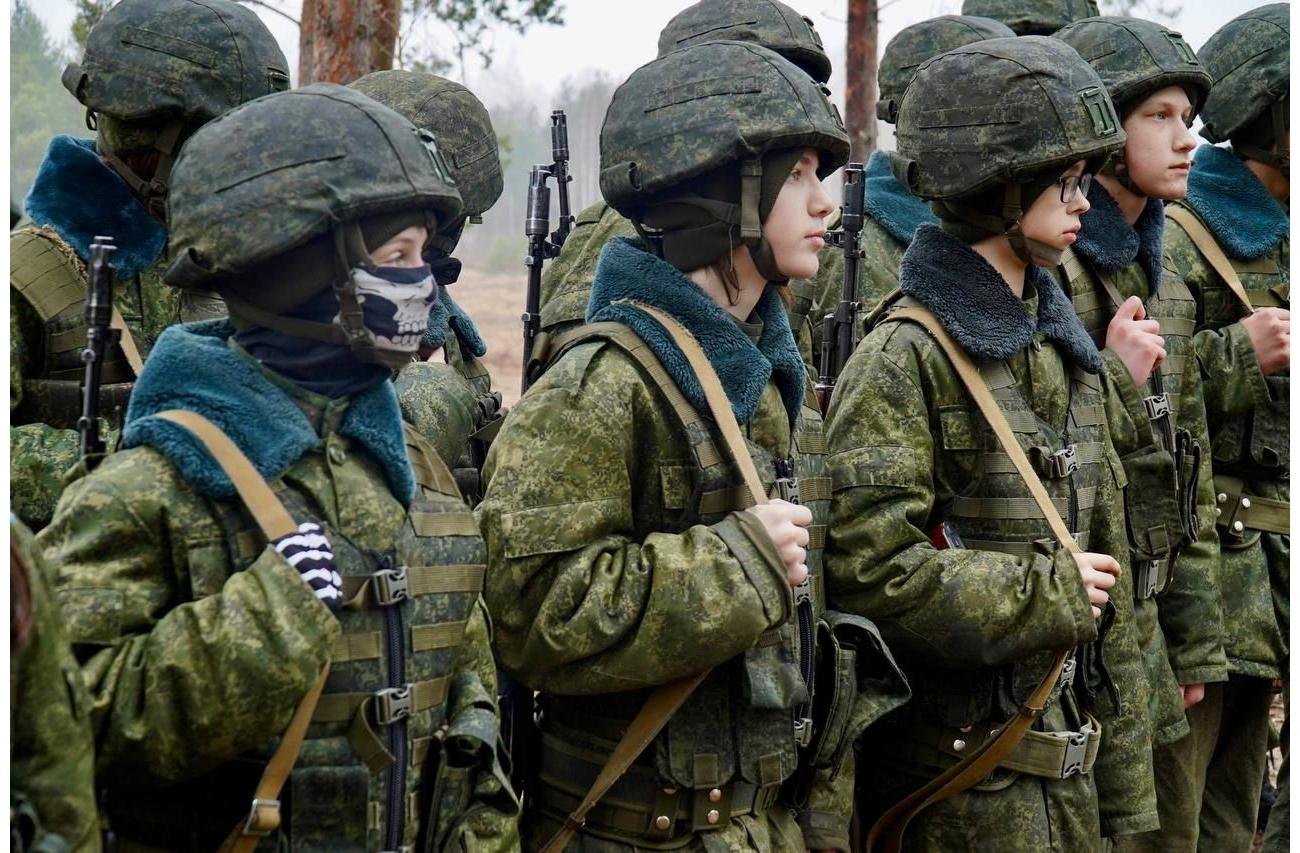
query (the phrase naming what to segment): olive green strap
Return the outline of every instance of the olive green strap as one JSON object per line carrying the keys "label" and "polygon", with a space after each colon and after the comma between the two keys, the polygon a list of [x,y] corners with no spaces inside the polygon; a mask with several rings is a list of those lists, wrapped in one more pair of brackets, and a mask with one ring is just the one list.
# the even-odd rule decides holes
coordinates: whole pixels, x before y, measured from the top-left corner
{"label": "olive green strap", "polygon": [[[234,828],[221,847],[222,853],[251,853],[261,838],[277,830],[281,822],[279,795],[295,763],[330,670],[328,660],[317,681],[300,702],[256,788],[248,817]],[[281,502],[245,455],[221,429],[199,413],[182,410],[167,410],[156,415],[187,431],[202,444],[227,475],[269,542],[297,531],[298,527]]]}
{"label": "olive green strap", "polygon": [[1166,216],[1182,226],[1194,244],[1249,313],[1253,313],[1255,309],[1238,274],[1216,240],[1193,213],[1176,205],[1171,205],[1166,208]]}
{"label": "olive green strap", "polygon": [[[626,772],[712,670],[706,671],[668,683],[655,689],[629,725],[579,805],[566,819],[563,826],[541,849],[541,853],[561,853],[575,833],[583,827],[588,813]],[[642,303],[631,302],[664,327],[687,359],[702,387],[714,419],[755,503],[766,503],[766,497],[756,468],[741,434],[729,401],[717,375],[695,338],[673,318],[656,308]]]}
{"label": "olive green strap", "polygon": [[[967,756],[887,810],[870,829],[866,844],[867,853],[899,853],[908,822],[927,807],[964,791],[983,780],[1012,752],[1044,710],[1046,703],[1064,668],[1070,650],[1057,652],[1047,673],[1014,716]],[[924,327],[941,346],[1034,498],[1058,541],[1071,553],[1079,553],[1080,549],[1060,515],[975,365],[934,316],[925,308],[909,307],[896,310],[886,317],[886,321],[910,320]]]}

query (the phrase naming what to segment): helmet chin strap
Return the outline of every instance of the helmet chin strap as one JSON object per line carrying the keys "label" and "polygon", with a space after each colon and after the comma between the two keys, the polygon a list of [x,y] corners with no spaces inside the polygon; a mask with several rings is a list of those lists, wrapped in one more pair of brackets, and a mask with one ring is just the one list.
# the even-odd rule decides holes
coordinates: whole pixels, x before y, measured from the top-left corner
{"label": "helmet chin strap", "polygon": [[1017,257],[1026,264],[1052,266],[1059,264],[1065,251],[1026,236],[1021,228],[1024,211],[1022,199],[1026,188],[1033,188],[1033,184],[1014,182],[1005,185],[1001,210],[997,215],[979,211],[964,203],[948,201],[941,202],[943,208],[950,212],[971,228],[986,236],[1004,236]]}
{"label": "helmet chin strap", "polygon": [[780,285],[788,284],[789,277],[780,271],[770,244],[763,236],[760,215],[763,170],[761,157],[750,157],[741,162],[741,200],[740,205],[741,223],[741,240],[746,247],[757,270],[768,282]]}
{"label": "helmet chin strap", "polygon": [[[116,153],[103,144],[101,136],[97,138],[96,147],[100,156],[127,185],[149,214],[165,225],[166,219],[166,200],[170,175],[181,141],[184,124],[177,119],[165,124],[155,139],[153,146],[160,156],[152,178],[146,179],[136,173]],[[91,125],[90,111],[88,111],[87,124]]]}

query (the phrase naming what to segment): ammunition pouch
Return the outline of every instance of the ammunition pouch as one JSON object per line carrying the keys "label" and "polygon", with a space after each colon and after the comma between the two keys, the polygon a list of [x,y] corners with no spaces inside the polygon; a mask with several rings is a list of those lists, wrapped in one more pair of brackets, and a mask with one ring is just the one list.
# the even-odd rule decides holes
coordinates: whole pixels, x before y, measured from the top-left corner
{"label": "ammunition pouch", "polygon": [[1213,442],[1215,469],[1237,476],[1263,480],[1276,479],[1286,475],[1289,470],[1289,375],[1276,375],[1266,378],[1272,400],[1266,405],[1257,406],[1247,415],[1233,420],[1216,431]]}
{"label": "ammunition pouch", "polygon": [[[1170,451],[1152,444],[1121,458],[1127,484],[1124,488],[1125,524],[1134,565],[1134,594],[1139,599],[1150,598],[1161,592],[1168,581],[1170,564],[1188,540],[1179,488],[1179,462]],[[1190,499],[1194,505],[1195,495],[1192,491]],[[1199,447],[1194,456],[1199,459]]]}

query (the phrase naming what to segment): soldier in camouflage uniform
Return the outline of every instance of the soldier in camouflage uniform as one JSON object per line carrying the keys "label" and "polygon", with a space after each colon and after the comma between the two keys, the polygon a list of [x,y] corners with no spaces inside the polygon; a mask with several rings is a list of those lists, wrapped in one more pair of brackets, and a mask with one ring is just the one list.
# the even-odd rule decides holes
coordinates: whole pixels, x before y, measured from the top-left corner
{"label": "soldier in camouflage uniform", "polygon": [[[1222,640],[1223,624],[1214,577],[1218,554],[1204,397],[1199,367],[1191,346],[1196,312],[1190,292],[1163,253],[1164,202],[1185,196],[1190,155],[1195,143],[1189,127],[1210,89],[1211,79],[1180,35],[1152,22],[1128,17],[1097,17],[1068,26],[1055,34],[1094,67],[1117,106],[1127,138],[1123,152],[1107,164],[1089,189],[1090,210],[1082,216],[1082,230],[1057,269],[1067,295],[1105,358],[1108,379],[1127,412],[1112,412],[1109,431],[1126,473],[1125,506],[1138,628],[1151,687],[1153,738],[1157,746],[1172,743],[1189,732],[1184,710],[1202,699],[1205,684],[1228,679]],[[1138,320],[1108,330],[1117,315]],[[1159,326],[1142,335],[1141,318]],[[1136,384],[1137,371],[1152,374],[1148,382]],[[1164,356],[1153,372],[1149,362],[1162,351]]]}
{"label": "soldier in camouflage uniform", "polygon": [[[490,556],[486,593],[503,668],[540,692],[542,742],[524,842],[531,849],[553,836],[585,793],[651,690],[686,676],[709,673],[587,820],[571,849],[607,853],[645,849],[801,851],[807,847],[847,849],[853,772],[846,760],[857,729],[907,697],[903,682],[882,677],[861,703],[849,692],[815,694],[823,708],[853,709],[853,725],[812,733],[808,674],[820,604],[820,557],[828,492],[818,411],[774,279],[815,273],[822,219],[833,207],[818,179],[844,163],[849,145],[840,119],[818,86],[794,64],[753,43],[717,42],[683,48],[636,71],[615,93],[601,135],[602,194],[649,240],[613,239],[602,250],[584,327],[511,412],[487,459],[487,496],[478,510]],[[718,375],[764,486],[798,493],[805,507],[780,500],[744,511],[751,502],[704,403],[701,380],[650,311],[668,313],[692,332]],[[885,677],[892,665],[865,619],[853,628],[864,668]],[[756,81],[741,91],[708,83],[718,77]]]}
{"label": "soldier in camouflage uniform", "polygon": [[59,135],[52,140],[25,204],[32,223],[11,234],[10,352],[11,356],[11,495],[16,513],[37,531],[49,521],[60,492],[62,475],[77,462],[78,437],[74,428],[80,411],[81,350],[86,344],[84,309],[90,243],[99,234],[116,238],[114,300],[124,341],[108,351],[99,408],[115,437],[137,367],[163,329],[174,323],[225,315],[223,305],[208,293],[181,294],[162,285],[162,252],[167,239],[164,205],[171,165],[185,139],[202,124],[240,103],[288,87],[288,64],[271,34],[251,10],[228,0],[124,0],[111,8],[90,32],[83,61],[67,66],[63,84],[87,109],[87,124],[98,132],[94,140]]}
{"label": "soldier in camouflage uniform", "polygon": [[[887,152],[876,149],[866,163],[861,247],[862,251],[856,293],[863,315],[898,287],[898,270],[902,255],[919,225],[938,221],[926,203],[912,195],[905,185],[893,175]],[[948,50],[988,38],[1010,37],[1016,34],[994,19],[968,16],[946,15],[923,21],[900,30],[887,45],[878,68],[880,97],[876,107],[878,119],[894,125],[904,92],[922,63]],[[844,261],[843,252],[827,251],[822,255],[822,267],[812,283],[813,294],[810,329],[814,359],[820,351],[822,332],[821,318],[834,311],[840,298]],[[863,327],[855,329],[855,341],[862,337]]]}
{"label": "soldier in camouflage uniform", "polygon": [[[700,0],[674,17],[659,34],[658,53],[660,57],[681,47],[719,40],[736,40],[756,43],[769,48],[801,68],[818,83],[824,84],[831,78],[831,62],[810,19],[778,0]],[[612,238],[636,236],[631,223],[602,199],[576,214],[574,228],[561,252],[543,273],[541,296],[541,335],[534,347],[534,358],[544,365],[556,352],[552,339],[583,324],[600,251]],[[818,283],[827,276],[819,273],[816,281],[792,279],[790,320],[803,355],[811,370],[816,363],[807,321]],[[830,247],[821,254],[823,266],[834,252]]]}
{"label": "soldier in camouflage uniform", "polygon": [[[429,234],[461,215],[461,200],[434,140],[397,114],[352,89],[325,83],[258,99],[206,125],[190,139],[175,167],[169,205],[174,255],[165,280],[179,288],[213,288],[224,298],[233,318],[173,327],[161,336],[132,393],[120,450],[68,488],[40,542],[59,571],[60,598],[90,693],[106,819],[119,839],[153,848],[211,851],[232,828],[256,817],[271,849],[513,849],[517,804],[498,762],[494,671],[481,590],[483,542],[446,466],[414,430],[402,426],[391,370],[411,359],[425,330],[435,282],[421,255]],[[269,542],[210,451],[164,416],[172,408],[196,412],[215,424],[253,464],[300,527]],[[327,663],[333,664],[283,796],[278,831],[249,800],[277,737]]]}
{"label": "soldier in camouflage uniform", "polygon": [[1215,512],[1221,552],[1216,577],[1224,615],[1228,682],[1207,686],[1206,699],[1188,711],[1191,734],[1157,753],[1156,767],[1161,793],[1161,832],[1142,842],[1147,849],[1248,850],[1251,844],[1266,756],[1272,680],[1287,672],[1289,614],[1289,191],[1288,187],[1289,5],[1278,3],[1251,10],[1223,26],[1197,53],[1214,81],[1201,115],[1205,138],[1228,147],[1203,146],[1195,152],[1186,198],[1167,209],[1165,250],[1196,300],[1194,349],[1203,379],[1213,465]]}
{"label": "soldier in camouflage uniform", "polygon": [[1019,35],[1051,35],[1068,24],[1100,15],[1097,0],[963,0],[961,15],[988,17],[1000,21]]}
{"label": "soldier in camouflage uniform", "polygon": [[76,660],[72,654],[50,578],[30,531],[11,515],[10,592],[11,609],[10,706],[11,850],[18,852],[100,851],[101,843],[94,793],[94,753],[89,714],[89,703]]}
{"label": "soldier in camouflage uniform", "polygon": [[491,437],[500,426],[501,399],[482,360],[487,347],[473,321],[452,299],[447,288],[458,279],[462,263],[451,256],[467,224],[478,221],[498,201],[503,188],[497,138],[489,114],[478,98],[464,86],[436,75],[391,69],[367,75],[349,85],[391,108],[434,136],[450,167],[465,205],[462,217],[442,225],[442,230],[431,238],[427,259],[433,268],[438,294],[417,360],[401,369],[395,381],[404,417],[445,455],[468,502],[474,506],[482,497],[480,472]]}
{"label": "soldier in camouflage uniform", "polygon": [[[1124,476],[1106,428],[1102,358],[1046,268],[1055,263],[1088,205],[1080,189],[1084,174],[1124,143],[1124,133],[1094,70],[1054,38],[991,39],[951,51],[922,65],[903,100],[898,122],[899,165],[917,196],[933,200],[943,226],[922,225],[901,261],[899,297],[887,307],[925,307],[974,361],[1084,553],[1077,557],[1053,541],[1046,520],[938,343],[917,323],[881,318],[843,370],[828,415],[828,447],[833,490],[828,565],[829,604],[876,619],[908,676],[915,697],[908,707],[867,734],[862,754],[875,756],[884,768],[865,779],[860,807],[864,825],[954,762],[1017,711],[1047,671],[1055,649],[1075,650],[1034,729],[986,780],[919,813],[904,840],[912,850],[1086,851],[1100,849],[1101,839],[1153,828],[1156,822],[1145,677],[1134,629],[1121,491]],[[1099,746],[1096,753],[1069,755],[1066,741]]]}

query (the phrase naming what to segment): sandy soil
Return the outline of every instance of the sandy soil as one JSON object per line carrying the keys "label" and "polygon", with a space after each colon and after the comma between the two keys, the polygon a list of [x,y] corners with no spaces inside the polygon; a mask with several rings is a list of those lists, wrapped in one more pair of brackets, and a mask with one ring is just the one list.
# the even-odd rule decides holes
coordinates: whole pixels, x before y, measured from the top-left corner
{"label": "sandy soil", "polygon": [[506,407],[511,406],[519,398],[522,369],[522,327],[520,319],[525,303],[526,277],[522,262],[518,274],[488,274],[466,267],[457,282],[450,289],[453,298],[474,320],[487,344],[488,352],[484,360],[492,375],[494,388],[501,391]]}

